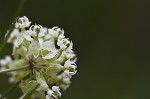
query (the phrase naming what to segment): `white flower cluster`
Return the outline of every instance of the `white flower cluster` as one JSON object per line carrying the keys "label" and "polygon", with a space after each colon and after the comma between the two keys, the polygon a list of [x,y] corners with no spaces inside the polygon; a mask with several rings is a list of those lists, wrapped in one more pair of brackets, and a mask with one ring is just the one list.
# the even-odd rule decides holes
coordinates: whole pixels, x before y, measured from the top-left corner
{"label": "white flower cluster", "polygon": [[[44,27],[44,28],[40,25],[32,25],[30,26],[31,23],[27,17],[23,16],[17,20],[16,25],[15,23],[15,28],[11,34],[7,42],[13,44],[13,61],[8,55],[5,59],[1,59],[0,62],[3,69],[11,69],[18,68],[22,66],[26,66],[28,68],[18,71],[17,71],[10,73],[11,75],[11,82],[15,82],[19,80],[28,74],[31,76],[26,80],[23,80],[21,84],[20,83],[20,87],[25,94],[31,86],[29,86],[28,82],[34,82],[39,84],[41,86],[35,91],[40,92],[44,90],[43,95],[46,90],[47,92],[46,99],[58,99],[58,97],[61,97],[60,88],[66,90],[69,86],[71,82],[70,80],[72,76],[76,74],[77,70],[76,71],[77,65],[75,64],[76,60],[76,55],[74,54],[72,41],[68,41],[70,40],[64,36],[64,30],[58,27],[48,28]],[[41,94],[38,98],[43,99],[44,99]],[[36,98],[36,94],[31,96]],[[51,90],[49,86],[53,85]]]}

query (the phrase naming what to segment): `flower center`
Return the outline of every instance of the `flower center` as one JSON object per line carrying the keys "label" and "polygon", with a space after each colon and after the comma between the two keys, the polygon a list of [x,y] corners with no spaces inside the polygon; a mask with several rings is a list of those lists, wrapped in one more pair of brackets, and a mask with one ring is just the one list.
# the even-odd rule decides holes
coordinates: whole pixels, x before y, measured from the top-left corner
{"label": "flower center", "polygon": [[29,62],[29,66],[31,70],[35,69],[35,62],[33,60],[29,60],[28,64]]}

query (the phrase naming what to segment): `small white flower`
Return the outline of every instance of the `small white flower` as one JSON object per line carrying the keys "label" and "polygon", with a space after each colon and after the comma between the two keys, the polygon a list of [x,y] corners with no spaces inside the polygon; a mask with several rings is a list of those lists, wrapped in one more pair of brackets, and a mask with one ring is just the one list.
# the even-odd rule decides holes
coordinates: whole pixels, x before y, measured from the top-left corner
{"label": "small white flower", "polygon": [[8,83],[16,83],[16,81],[15,77],[11,76],[8,81],[10,82]]}
{"label": "small white flower", "polygon": [[58,79],[61,79],[64,84],[70,84],[71,83],[70,78],[63,73],[59,75],[58,74]]}
{"label": "small white flower", "polygon": [[14,42],[14,41],[17,36],[18,34],[19,36],[19,30],[18,29],[14,29],[12,33],[11,32],[10,36],[7,41],[9,43]]}
{"label": "small white flower", "polygon": [[75,62],[71,62],[69,58],[65,63],[64,66],[66,69],[64,72],[64,75],[65,73],[68,77],[72,78],[71,77],[77,73],[77,69],[76,71],[77,66],[76,66]]}
{"label": "small white flower", "polygon": [[12,61],[11,57],[7,55],[5,58],[5,59],[7,62],[11,62]]}
{"label": "small white flower", "polygon": [[11,57],[7,55],[5,58],[6,59],[1,59],[0,62],[1,65],[4,66],[10,62],[12,61]]}
{"label": "small white flower", "polygon": [[56,99],[48,95],[46,95],[46,99]]}
{"label": "small white flower", "polygon": [[46,59],[50,59],[54,57],[57,53],[58,52],[56,48],[55,49],[55,44],[53,43],[56,43],[52,40],[48,40],[50,41],[46,41],[42,43],[41,44],[41,51],[42,49],[41,53],[43,58]]}
{"label": "small white flower", "polygon": [[65,37],[64,34],[64,30],[59,28],[57,26],[55,27],[51,28],[53,29],[48,29],[49,34],[53,37],[60,39],[64,38]]}
{"label": "small white flower", "polygon": [[59,83],[60,89],[61,87],[64,91],[65,90],[70,86],[71,82],[69,77],[67,76],[65,76],[67,75],[63,73],[59,75],[58,74],[58,78],[61,82]]}
{"label": "small white flower", "polygon": [[67,90],[70,86],[70,84],[60,84],[60,88],[64,89],[62,90]]}
{"label": "small white flower", "polygon": [[62,40],[58,39],[57,45],[60,46],[61,49],[64,50],[65,50],[70,46],[71,42],[67,39],[60,39]]}
{"label": "small white flower", "polygon": [[31,23],[27,17],[25,16],[21,17],[18,19],[18,22],[16,22],[15,27],[18,28],[22,28],[29,27]]}
{"label": "small white flower", "polygon": [[71,77],[77,73],[77,70],[73,71],[65,70],[64,73],[66,75],[71,78]]}
{"label": "small white flower", "polygon": [[65,63],[64,66],[64,67],[68,69],[71,68],[74,72],[77,67],[78,66],[74,63],[76,62],[71,62],[69,58]]}
{"label": "small white flower", "polygon": [[76,55],[73,53],[66,53],[66,58],[69,59],[73,59]]}
{"label": "small white flower", "polygon": [[42,50],[46,50],[51,51],[53,50],[55,46],[54,47],[54,42],[50,40],[48,41],[46,41],[42,43],[41,48]]}
{"label": "small white flower", "polygon": [[59,99],[57,98],[62,96],[61,95],[60,88],[57,86],[52,86],[52,91],[51,89],[47,91],[48,96],[47,94],[46,97],[46,99]]}
{"label": "small white flower", "polygon": [[29,30],[27,31],[32,37],[36,37],[40,32],[40,37],[41,35],[45,35],[43,33],[43,27],[40,25],[33,25],[31,26],[30,26]]}
{"label": "small white flower", "polygon": [[21,43],[22,45],[22,43],[24,40],[25,39],[28,41],[32,41],[33,40],[27,31],[21,31],[23,32],[18,35],[17,36],[17,40],[16,44],[17,42],[16,47],[18,47]]}
{"label": "small white flower", "polygon": [[70,78],[66,77],[64,79],[63,77],[63,82],[66,84],[70,84],[71,83]]}
{"label": "small white flower", "polygon": [[57,96],[61,97],[61,95],[60,88],[57,86],[52,86],[52,90],[57,94]]}
{"label": "small white flower", "polygon": [[77,62],[72,60],[76,59],[74,58],[76,57],[75,53],[71,52],[62,51],[62,53],[60,57],[57,59],[62,63],[63,63],[67,60],[69,59],[73,61],[71,62]]}
{"label": "small white flower", "polygon": [[39,51],[40,48],[39,47],[38,43],[35,41],[31,42],[31,43],[29,47],[28,55],[26,56],[32,56],[33,55],[36,59],[38,57],[40,52]]}
{"label": "small white flower", "polygon": [[66,49],[66,52],[70,53],[74,52],[72,51],[73,47],[73,44],[71,40],[69,47]]}

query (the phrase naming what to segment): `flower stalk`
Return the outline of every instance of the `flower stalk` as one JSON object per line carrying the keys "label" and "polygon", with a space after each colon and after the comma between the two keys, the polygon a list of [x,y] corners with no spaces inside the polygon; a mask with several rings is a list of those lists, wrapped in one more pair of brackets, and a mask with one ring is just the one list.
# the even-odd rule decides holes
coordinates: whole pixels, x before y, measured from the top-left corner
{"label": "flower stalk", "polygon": [[21,70],[29,68],[27,67],[29,66],[25,66],[21,67],[12,69],[8,69],[0,71],[0,74],[11,72]]}
{"label": "flower stalk", "polygon": [[9,29],[7,30],[9,30],[7,34],[5,36],[4,40],[1,45],[0,48],[0,53],[2,51],[9,37],[9,36],[13,30],[15,26],[14,26],[13,22],[14,24],[18,16],[20,16],[20,14],[22,11],[25,4],[27,0],[20,0],[20,2],[14,17],[12,23],[11,25],[10,23]]}

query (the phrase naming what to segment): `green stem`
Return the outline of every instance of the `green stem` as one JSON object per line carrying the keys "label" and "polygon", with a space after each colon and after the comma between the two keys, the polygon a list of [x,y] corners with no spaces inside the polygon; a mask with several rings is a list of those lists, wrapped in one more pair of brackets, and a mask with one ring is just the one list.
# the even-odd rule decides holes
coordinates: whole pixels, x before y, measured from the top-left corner
{"label": "green stem", "polygon": [[32,89],[28,92],[19,98],[20,99],[29,99],[29,98],[35,91],[39,86],[38,82],[33,89]]}
{"label": "green stem", "polygon": [[20,0],[20,2],[15,15],[15,18],[19,16],[22,11],[25,4],[27,0]]}
{"label": "green stem", "polygon": [[28,75],[24,77],[19,81],[17,82],[4,93],[0,98],[0,99],[4,99],[3,98],[7,96],[5,95],[7,95],[11,92],[16,88],[18,87],[18,86],[21,82],[21,80],[25,80],[30,76]]}
{"label": "green stem", "polygon": [[28,66],[25,66],[21,67],[12,69],[8,69],[0,71],[0,74],[9,72],[21,70],[28,68]]}
{"label": "green stem", "polygon": [[0,53],[2,51],[8,39],[10,34],[13,30],[14,28],[14,24],[16,20],[16,16],[17,18],[20,14],[25,4],[26,0],[20,0],[20,2],[14,17],[13,20],[13,24],[11,24],[8,32],[3,42],[0,47]]}

